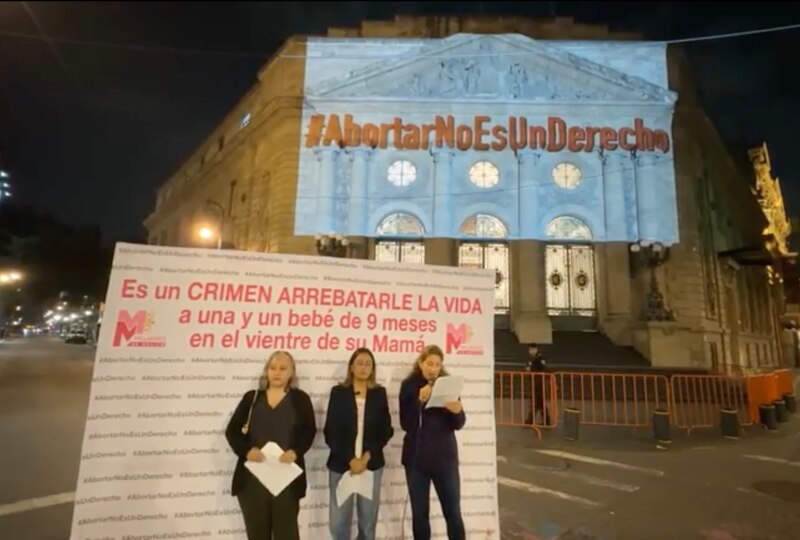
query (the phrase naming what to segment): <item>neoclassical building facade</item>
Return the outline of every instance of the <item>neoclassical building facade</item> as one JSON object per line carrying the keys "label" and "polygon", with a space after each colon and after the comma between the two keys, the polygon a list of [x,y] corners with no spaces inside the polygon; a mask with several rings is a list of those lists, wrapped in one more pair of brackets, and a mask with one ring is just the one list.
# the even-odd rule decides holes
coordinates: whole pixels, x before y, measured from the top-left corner
{"label": "neoclassical building facade", "polygon": [[326,37],[290,39],[259,72],[257,83],[195,153],[159,190],[155,209],[145,222],[151,243],[177,246],[218,245],[253,251],[317,253],[315,236],[335,233],[349,240],[346,256],[392,262],[490,268],[496,270],[496,325],[521,341],[547,342],[590,331],[618,346],[635,349],[654,366],[707,369],[767,367],[781,362],[782,262],[789,254],[785,239],[789,232],[777,181],[771,180],[766,146],[752,150],[748,169],[729,153],[699,103],[681,50],[565,20],[541,21],[524,19],[399,17],[392,21],[366,22],[358,29],[331,29]]}

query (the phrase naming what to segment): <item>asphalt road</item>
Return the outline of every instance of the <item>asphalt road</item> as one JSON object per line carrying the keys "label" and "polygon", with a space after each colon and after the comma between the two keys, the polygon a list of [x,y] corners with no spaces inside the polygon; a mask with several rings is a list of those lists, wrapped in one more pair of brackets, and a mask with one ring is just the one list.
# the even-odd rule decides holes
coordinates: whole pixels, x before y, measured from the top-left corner
{"label": "asphalt road", "polygon": [[[800,413],[775,434],[752,428],[738,441],[723,440],[714,433],[673,434],[674,441],[669,451],[656,450],[646,432],[583,429],[578,442],[567,443],[559,433],[546,433],[541,442],[527,430],[498,429],[498,475],[503,539],[537,540],[800,540]],[[0,342],[0,540],[62,540],[68,538],[72,509],[72,493],[75,489],[94,347],[65,344],[51,338]]]}

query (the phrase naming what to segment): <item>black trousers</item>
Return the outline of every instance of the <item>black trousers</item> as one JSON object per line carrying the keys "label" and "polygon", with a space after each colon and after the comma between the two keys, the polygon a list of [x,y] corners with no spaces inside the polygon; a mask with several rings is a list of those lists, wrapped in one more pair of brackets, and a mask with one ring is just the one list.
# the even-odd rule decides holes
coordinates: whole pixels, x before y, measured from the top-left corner
{"label": "black trousers", "polygon": [[432,483],[436,490],[446,523],[448,540],[466,540],[465,527],[460,510],[460,477],[458,464],[454,463],[441,468],[433,472],[425,472],[409,467],[405,469],[412,511],[413,540],[430,540],[431,536],[430,517],[430,488]]}
{"label": "black trousers", "polygon": [[253,476],[247,472],[242,488],[237,497],[241,508],[248,540],[299,540],[298,518],[299,510],[299,502],[288,486],[276,498]]}

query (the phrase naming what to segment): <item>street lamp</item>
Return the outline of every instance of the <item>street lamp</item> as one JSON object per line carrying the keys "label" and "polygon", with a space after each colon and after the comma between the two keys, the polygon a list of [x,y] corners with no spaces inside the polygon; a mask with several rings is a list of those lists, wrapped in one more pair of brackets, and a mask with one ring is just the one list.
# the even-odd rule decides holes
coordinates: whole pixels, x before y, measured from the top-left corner
{"label": "street lamp", "polygon": [[207,241],[213,239],[216,235],[217,239],[217,249],[221,248],[221,235],[217,235],[213,229],[209,227],[201,227],[198,231],[198,236],[202,239]]}
{"label": "street lamp", "polygon": [[319,234],[315,236],[315,243],[318,254],[324,256],[328,256],[342,258],[346,256],[347,247],[349,244],[349,240],[340,234],[329,233],[327,234]]}
{"label": "street lamp", "polygon": [[[207,205],[216,209],[219,213],[219,223],[217,239],[217,249],[222,249],[225,217],[225,210],[220,204],[213,200],[207,200]],[[210,239],[214,232],[207,228],[203,228],[201,231],[201,237],[203,238]]]}
{"label": "street lamp", "polygon": [[630,249],[633,254],[638,256],[641,265],[650,269],[651,277],[649,290],[646,294],[646,299],[647,305],[644,314],[644,320],[649,321],[674,321],[675,317],[671,310],[667,309],[664,303],[664,297],[661,293],[656,274],[656,269],[666,263],[670,257],[670,248],[659,242],[640,241],[631,245]]}
{"label": "street lamp", "polygon": [[[0,202],[4,199],[12,196],[10,189],[11,185],[7,182],[0,182]],[[7,178],[8,174],[3,171],[0,171],[0,177]]]}
{"label": "street lamp", "polygon": [[22,275],[18,272],[13,271],[7,272],[0,273],[0,284],[8,284],[16,282],[22,280]]}

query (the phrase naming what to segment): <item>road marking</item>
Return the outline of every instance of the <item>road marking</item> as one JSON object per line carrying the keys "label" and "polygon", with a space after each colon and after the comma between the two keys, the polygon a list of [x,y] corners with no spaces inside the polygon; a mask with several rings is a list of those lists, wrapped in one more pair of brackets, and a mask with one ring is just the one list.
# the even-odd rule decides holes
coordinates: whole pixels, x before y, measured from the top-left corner
{"label": "road marking", "polygon": [[622,463],[606,460],[555,450],[538,449],[533,451],[546,455],[596,465],[614,467],[619,469],[626,470],[648,474],[654,476],[661,477],[666,476],[664,472],[659,470],[634,466]]}
{"label": "road marking", "polygon": [[767,456],[755,455],[743,455],[747,458],[761,461],[781,464],[796,467],[800,467],[800,461],[793,461],[777,458]]}
{"label": "road marking", "polygon": [[612,489],[628,493],[632,493],[638,491],[641,487],[632,485],[615,482],[601,478],[569,471],[562,469],[539,467],[522,463],[510,463],[506,457],[498,455],[497,458],[498,463],[512,464],[513,466],[535,471],[546,471],[561,476],[583,482],[588,484]]}
{"label": "road marking", "polygon": [[15,514],[62,504],[74,502],[75,492],[67,492],[58,494],[42,497],[23,500],[7,504],[0,506],[0,516]]}
{"label": "road marking", "polygon": [[556,472],[555,474],[587,483],[588,484],[608,488],[627,493],[633,493],[641,489],[637,486],[613,482],[609,480],[604,479],[569,471],[563,471],[561,472]]}
{"label": "road marking", "polygon": [[564,500],[593,507],[601,506],[599,502],[572,495],[562,492],[511,479],[504,477],[497,477],[498,484],[514,489],[525,491],[529,493],[548,495]]}

